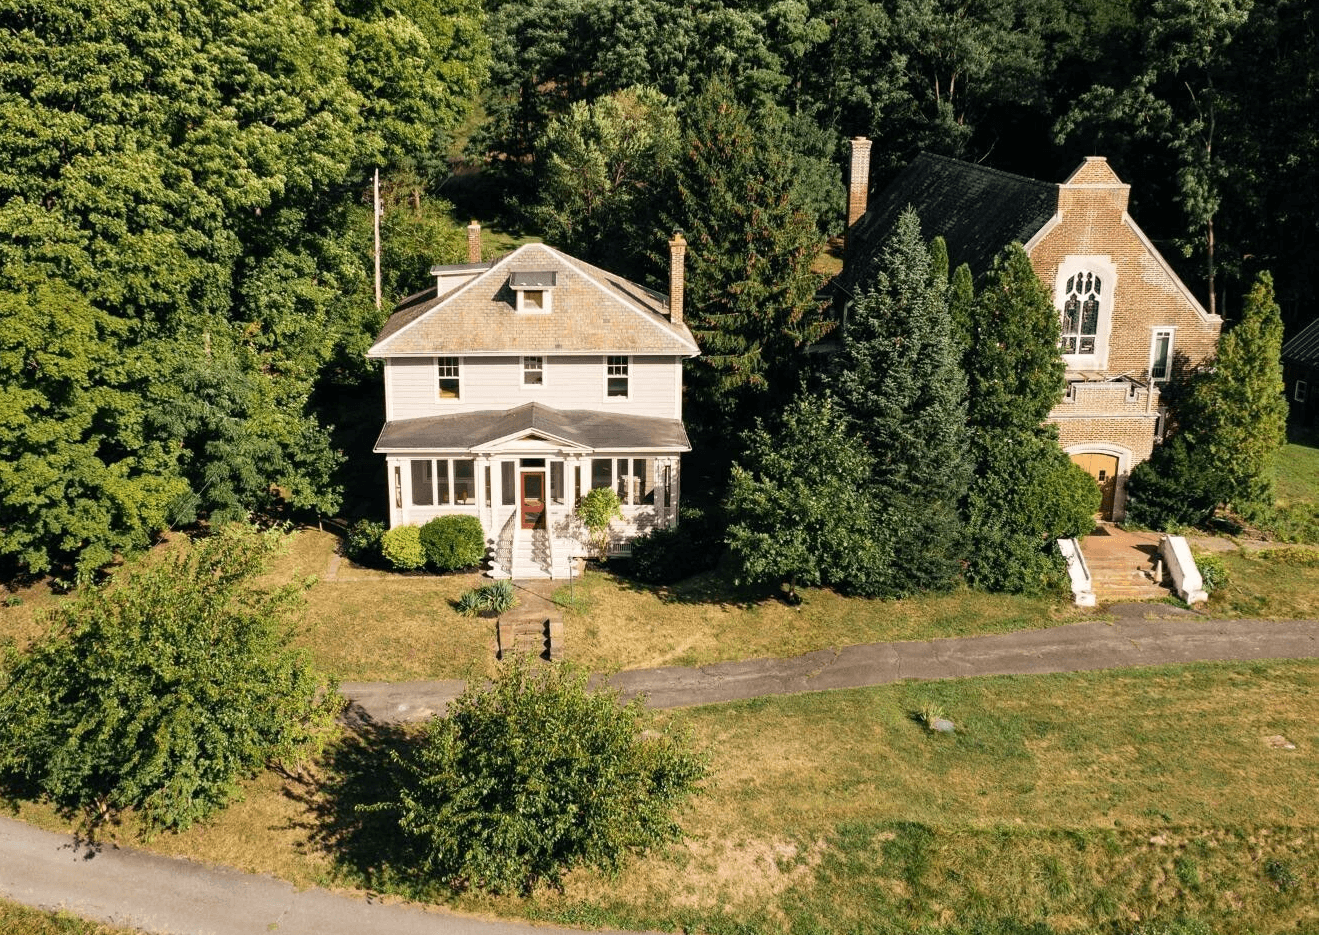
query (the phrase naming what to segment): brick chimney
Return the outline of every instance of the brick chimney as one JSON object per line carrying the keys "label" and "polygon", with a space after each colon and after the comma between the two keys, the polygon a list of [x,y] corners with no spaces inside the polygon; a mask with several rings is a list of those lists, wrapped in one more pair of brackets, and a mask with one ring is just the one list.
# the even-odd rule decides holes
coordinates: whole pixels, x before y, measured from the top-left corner
{"label": "brick chimney", "polygon": [[476,220],[472,220],[467,227],[467,262],[473,264],[480,263],[482,258],[481,237],[481,226]]}
{"label": "brick chimney", "polygon": [[683,323],[685,275],[685,257],[687,244],[681,232],[677,231],[669,243],[670,251],[670,282],[669,297],[670,319],[673,323]]}
{"label": "brick chimney", "polygon": [[851,139],[851,157],[846,230],[849,232],[865,213],[867,209],[869,182],[870,154],[872,142],[863,136]]}

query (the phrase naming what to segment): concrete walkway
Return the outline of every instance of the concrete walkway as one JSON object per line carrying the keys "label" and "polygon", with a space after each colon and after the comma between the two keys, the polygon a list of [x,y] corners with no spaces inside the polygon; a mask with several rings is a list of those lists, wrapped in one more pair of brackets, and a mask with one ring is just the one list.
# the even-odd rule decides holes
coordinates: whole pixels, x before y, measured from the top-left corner
{"label": "concrete walkway", "polygon": [[[1194,662],[1319,657],[1319,621],[1215,620],[1165,605],[1135,604],[1109,607],[1118,619],[992,635],[907,642],[866,644],[823,650],[787,659],[757,659],[714,664],[695,668],[675,667],[626,671],[596,681],[619,689],[626,698],[642,695],[651,708],[685,707],[775,695],[886,684],[906,679],[926,680],[978,676],[1051,673]],[[464,690],[464,682],[454,680],[404,683],[344,683],[340,690],[351,700],[349,716],[381,722],[417,721],[439,713]]]}
{"label": "concrete walkway", "polygon": [[65,910],[80,917],[154,933],[185,935],[472,935],[565,935],[578,930],[480,919],[440,910],[313,889],[301,890],[276,879],[113,846],[90,852],[67,836],[46,832],[12,819],[0,818],[0,897],[48,910]]}

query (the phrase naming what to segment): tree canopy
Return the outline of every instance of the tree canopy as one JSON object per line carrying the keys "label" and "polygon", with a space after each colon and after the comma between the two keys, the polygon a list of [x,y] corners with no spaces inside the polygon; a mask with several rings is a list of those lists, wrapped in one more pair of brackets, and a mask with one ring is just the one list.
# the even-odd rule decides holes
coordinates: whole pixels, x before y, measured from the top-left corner
{"label": "tree canopy", "polygon": [[5,385],[0,418],[13,427],[0,441],[4,496],[0,500],[0,559],[12,570],[36,572],[72,566],[82,575],[169,525],[205,513],[220,521],[261,508],[277,497],[322,512],[337,505],[336,453],[308,401],[317,382],[380,322],[370,302],[357,198],[371,165],[390,165],[436,143],[462,117],[483,74],[485,51],[480,7],[470,0],[452,0],[407,11],[261,0],[241,8],[175,0],[162,4],[131,0],[107,6],[76,0],[58,6],[20,2],[4,12],[0,43],[0,293]]}

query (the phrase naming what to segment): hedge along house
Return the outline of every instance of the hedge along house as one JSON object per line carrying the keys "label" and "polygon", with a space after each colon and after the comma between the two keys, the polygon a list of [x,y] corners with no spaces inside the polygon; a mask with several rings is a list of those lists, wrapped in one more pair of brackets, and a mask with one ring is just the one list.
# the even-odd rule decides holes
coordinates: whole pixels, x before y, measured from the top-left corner
{"label": "hedge along house", "polygon": [[1121,520],[1125,512],[1125,483],[1131,469],[1148,458],[1162,434],[1166,414],[1160,404],[1160,388],[1185,376],[1214,352],[1223,319],[1205,310],[1127,213],[1129,190],[1102,157],[1088,157],[1063,184],[1047,183],[935,155],[921,154],[871,203],[868,184],[869,140],[857,139],[852,143],[846,264],[835,285],[843,307],[872,274],[874,263],[899,215],[910,205],[919,214],[924,236],[945,238],[952,268],[966,262],[977,282],[1009,243],[1022,243],[1042,284],[1052,293],[1060,318],[1067,387],[1065,396],[1049,415],[1065,451],[1095,478],[1103,493],[1103,518]]}
{"label": "hedge along house", "polygon": [[407,299],[389,319],[367,356],[384,361],[386,422],[374,449],[385,456],[390,525],[421,524],[438,515],[467,514],[479,517],[492,552],[492,577],[564,577],[572,556],[586,554],[584,531],[572,513],[580,497],[595,487],[613,487],[622,499],[623,520],[611,529],[610,551],[626,551],[631,538],[653,527],[674,525],[678,511],[681,453],[691,450],[682,420],[682,360],[699,352],[682,316],[684,241],[678,235],[671,244],[671,297],[664,296],[540,244],[527,244],[492,262],[479,262],[479,226],[469,227],[469,264],[433,268],[437,287]]}

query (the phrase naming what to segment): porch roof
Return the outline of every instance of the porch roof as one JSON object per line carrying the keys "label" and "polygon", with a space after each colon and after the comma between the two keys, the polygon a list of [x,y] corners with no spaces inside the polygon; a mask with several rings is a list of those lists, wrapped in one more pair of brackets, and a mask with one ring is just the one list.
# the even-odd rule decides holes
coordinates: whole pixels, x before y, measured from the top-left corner
{"label": "porch roof", "polygon": [[481,411],[387,422],[374,447],[375,453],[395,453],[413,451],[472,451],[533,435],[588,452],[602,451],[645,450],[687,451],[691,448],[682,421],[586,410],[561,410],[538,403],[529,403],[510,410]]}

